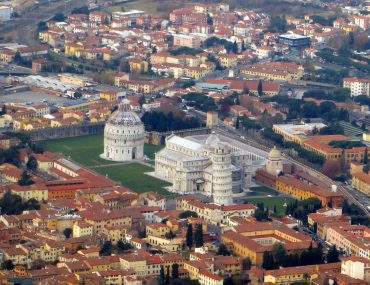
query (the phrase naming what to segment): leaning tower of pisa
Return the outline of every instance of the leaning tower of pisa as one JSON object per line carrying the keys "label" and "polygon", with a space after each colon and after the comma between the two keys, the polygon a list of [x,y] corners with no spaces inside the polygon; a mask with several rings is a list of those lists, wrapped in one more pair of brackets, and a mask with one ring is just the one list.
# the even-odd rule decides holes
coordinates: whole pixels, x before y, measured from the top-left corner
{"label": "leaning tower of pisa", "polygon": [[231,152],[230,148],[226,143],[222,142],[217,142],[214,148],[213,152],[211,156],[212,161],[213,175],[212,183],[213,187],[213,199],[215,203],[222,205],[229,205],[233,203],[232,198],[232,182],[231,159]]}

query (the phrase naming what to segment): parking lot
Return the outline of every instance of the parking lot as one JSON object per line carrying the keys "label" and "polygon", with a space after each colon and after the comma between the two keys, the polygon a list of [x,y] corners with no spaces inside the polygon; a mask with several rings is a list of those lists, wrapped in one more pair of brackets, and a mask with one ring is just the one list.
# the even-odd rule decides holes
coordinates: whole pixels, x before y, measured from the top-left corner
{"label": "parking lot", "polygon": [[28,91],[24,91],[26,92],[22,92],[4,95],[0,96],[0,102],[2,103],[6,103],[35,104],[44,102],[47,103],[56,104],[60,104],[66,102],[71,101],[70,99],[47,94],[43,93]]}

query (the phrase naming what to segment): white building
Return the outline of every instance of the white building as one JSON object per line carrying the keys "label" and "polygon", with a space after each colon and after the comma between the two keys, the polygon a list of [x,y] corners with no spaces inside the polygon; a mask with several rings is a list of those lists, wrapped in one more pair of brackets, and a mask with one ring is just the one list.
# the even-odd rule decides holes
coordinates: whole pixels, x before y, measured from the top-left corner
{"label": "white building", "polygon": [[370,282],[370,260],[366,258],[362,257],[354,256],[350,256],[348,257],[342,258],[341,263],[341,274],[343,274],[356,279],[363,280],[367,282]]}
{"label": "white building", "polygon": [[9,21],[11,17],[11,13],[12,11],[11,7],[7,6],[0,6],[0,22]]}
{"label": "white building", "polygon": [[105,125],[104,134],[104,152],[101,157],[108,160],[117,161],[128,161],[138,159],[142,159],[144,155],[144,126],[137,114],[130,110],[130,100],[124,99],[121,103],[118,108],[110,117]]}
{"label": "white building", "polygon": [[351,92],[351,97],[356,96],[363,95],[370,96],[370,79],[360,78],[354,77],[350,77],[352,78],[343,78],[343,87],[345,88],[349,88]]}
{"label": "white building", "polygon": [[156,154],[155,161],[155,174],[159,177],[172,183],[172,191],[181,194],[185,194],[200,193],[207,196],[212,197],[214,202],[221,205],[229,205],[233,203],[233,197],[243,196],[245,190],[250,186],[252,176],[258,168],[260,168],[265,164],[267,153],[222,135],[200,135],[183,138],[173,135],[166,138],[166,147]]}

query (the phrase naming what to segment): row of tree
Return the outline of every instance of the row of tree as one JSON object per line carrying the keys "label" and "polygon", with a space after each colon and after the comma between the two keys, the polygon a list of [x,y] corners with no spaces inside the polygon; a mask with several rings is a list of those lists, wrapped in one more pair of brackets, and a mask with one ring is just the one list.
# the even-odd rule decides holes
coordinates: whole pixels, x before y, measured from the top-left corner
{"label": "row of tree", "polygon": [[145,127],[146,131],[152,131],[163,132],[193,128],[197,128],[201,126],[201,122],[197,118],[193,117],[185,117],[183,118],[175,117],[171,111],[167,114],[161,112],[152,111],[148,112],[145,112],[141,119]]}
{"label": "row of tree", "polygon": [[265,251],[263,255],[263,262],[262,267],[267,270],[277,269],[281,267],[280,266],[284,267],[303,266],[308,265],[321,264],[325,262],[332,263],[339,262],[339,254],[335,246],[331,247],[325,257],[321,244],[314,248],[311,243],[309,248],[303,251],[299,252],[288,253],[282,243],[274,243],[272,251]]}
{"label": "row of tree", "polygon": [[108,240],[109,241],[105,241],[100,248],[100,250],[99,252],[101,256],[110,256],[114,250],[115,251],[118,253],[122,253],[130,250],[133,249],[132,245],[128,243],[121,240],[120,239],[114,247],[112,243],[112,242]]}
{"label": "row of tree", "polygon": [[191,224],[189,224],[187,228],[186,237],[186,245],[190,250],[193,246],[198,247],[202,247],[204,243],[203,237],[203,233],[202,224],[197,224],[194,232],[193,225]]}
{"label": "row of tree", "polygon": [[24,210],[38,210],[40,209],[40,205],[38,201],[36,199],[32,198],[24,202],[22,200],[20,196],[9,192],[6,192],[0,199],[0,214],[5,215],[17,215],[21,214]]}

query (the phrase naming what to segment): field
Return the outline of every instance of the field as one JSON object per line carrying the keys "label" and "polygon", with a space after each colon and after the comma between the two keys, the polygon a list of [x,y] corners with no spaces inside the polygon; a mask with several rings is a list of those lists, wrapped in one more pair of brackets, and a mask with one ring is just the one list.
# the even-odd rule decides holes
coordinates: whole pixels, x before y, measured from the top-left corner
{"label": "field", "polygon": [[170,185],[170,184],[166,182],[145,174],[145,172],[152,172],[153,168],[137,163],[131,163],[125,165],[107,166],[103,166],[94,168],[95,171],[103,175],[108,175],[109,178],[119,183],[123,186],[127,187],[131,189],[137,193],[142,193],[150,191],[155,191],[161,194],[168,194],[170,193],[163,188]]}
{"label": "field", "polygon": [[275,190],[265,186],[255,186],[257,187],[252,187],[250,188],[250,192],[248,192],[248,197],[259,196],[266,196],[268,195],[275,196],[279,194],[279,192]]}
{"label": "field", "polygon": [[[127,187],[138,193],[153,191],[163,194],[169,194],[169,192],[164,189],[165,186],[169,186],[169,183],[145,174],[147,172],[151,172],[155,169],[151,167],[137,163],[126,163],[128,164],[103,160],[99,156],[103,148],[103,135],[93,135],[46,141],[39,143],[47,150],[53,152],[58,152],[87,167],[91,168],[95,171],[105,176],[106,175],[111,179],[119,183],[123,186]],[[154,159],[154,153],[160,150],[163,146],[159,146],[144,144],[144,153],[151,159]]]}
{"label": "field", "polygon": [[274,205],[276,205],[277,215],[281,216],[285,215],[285,211],[286,207],[284,207],[284,203],[288,204],[296,199],[289,197],[267,197],[265,198],[247,198],[246,201],[251,202],[249,203],[255,204],[263,202],[265,207],[268,207],[270,211],[272,211],[274,207]]}
{"label": "field", "polygon": [[[103,152],[103,135],[93,135],[91,136],[84,136],[53,140],[44,141],[39,144],[46,149],[52,152],[59,152],[68,157],[83,165],[88,167],[104,165],[118,163],[116,162],[109,161],[101,159],[99,155]],[[154,159],[154,153],[160,150],[163,146],[157,146],[153,145],[145,144],[144,149],[145,154],[151,159]]]}
{"label": "field", "polygon": [[179,8],[183,6],[183,2],[177,1],[161,0],[163,1],[147,0],[137,0],[139,1],[134,1],[121,4],[107,7],[104,11],[111,12],[121,11],[140,10],[144,11],[149,14],[162,17],[168,17],[169,13],[174,9]]}

